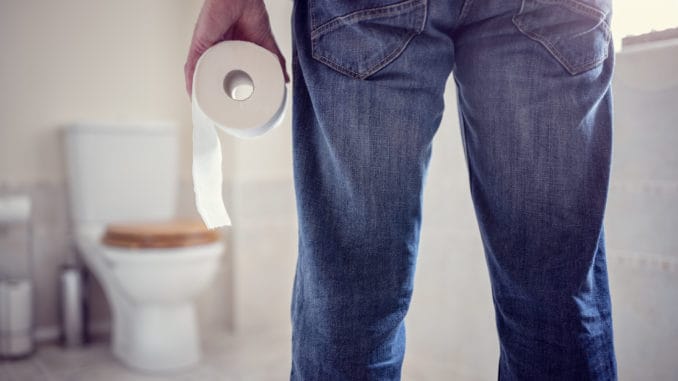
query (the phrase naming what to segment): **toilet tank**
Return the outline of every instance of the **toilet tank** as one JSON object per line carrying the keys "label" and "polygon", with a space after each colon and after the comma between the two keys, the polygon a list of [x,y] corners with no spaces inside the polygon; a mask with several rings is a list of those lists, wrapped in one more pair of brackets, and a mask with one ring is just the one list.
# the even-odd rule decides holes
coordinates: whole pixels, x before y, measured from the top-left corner
{"label": "toilet tank", "polygon": [[169,123],[132,123],[126,124],[80,123],[67,126],[65,130],[65,147],[71,217],[75,224],[168,219],[175,215],[178,182],[178,142],[176,125]]}

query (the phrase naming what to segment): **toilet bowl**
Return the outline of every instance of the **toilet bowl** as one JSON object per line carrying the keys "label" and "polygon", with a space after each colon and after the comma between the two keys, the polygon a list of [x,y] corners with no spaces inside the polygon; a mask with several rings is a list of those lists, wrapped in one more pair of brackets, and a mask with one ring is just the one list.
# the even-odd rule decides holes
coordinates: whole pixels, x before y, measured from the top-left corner
{"label": "toilet bowl", "polygon": [[201,222],[175,221],[178,184],[178,147],[177,126],[172,123],[90,123],[67,125],[64,136],[70,213],[75,243],[84,262],[101,284],[111,310],[111,344],[114,355],[128,366],[146,371],[170,371],[194,365],[200,358],[200,343],[193,302],[195,296],[206,288],[215,275],[224,246],[217,234],[206,229]]}
{"label": "toilet bowl", "polygon": [[193,299],[207,287],[215,275],[224,246],[215,232],[206,230],[200,223],[173,222],[80,227],[77,239],[79,250],[84,261],[100,282],[109,302],[113,316],[111,343],[113,354],[129,367],[149,372],[170,371],[189,367],[197,363],[200,357],[200,343]]}

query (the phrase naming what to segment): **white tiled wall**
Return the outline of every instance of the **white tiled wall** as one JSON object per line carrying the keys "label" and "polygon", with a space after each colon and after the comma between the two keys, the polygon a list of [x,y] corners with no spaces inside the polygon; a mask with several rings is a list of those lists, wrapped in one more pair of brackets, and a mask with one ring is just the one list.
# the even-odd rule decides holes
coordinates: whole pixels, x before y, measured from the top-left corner
{"label": "white tiled wall", "polygon": [[237,330],[247,332],[275,331],[282,332],[289,331],[289,317],[292,283],[296,258],[296,233],[295,206],[292,183],[287,179],[273,179],[266,181],[247,182],[234,186],[234,217],[233,237],[234,267],[236,271],[234,275],[235,305],[235,326]]}
{"label": "white tiled wall", "polygon": [[678,77],[674,69],[678,63],[678,41],[661,47],[617,54],[617,64],[613,88],[615,92],[615,136],[613,168],[606,220],[608,255],[616,343],[620,375],[620,379],[633,380],[639,379],[674,380],[678,374],[676,358],[678,351],[678,292],[678,195],[678,110],[675,103],[678,98]]}

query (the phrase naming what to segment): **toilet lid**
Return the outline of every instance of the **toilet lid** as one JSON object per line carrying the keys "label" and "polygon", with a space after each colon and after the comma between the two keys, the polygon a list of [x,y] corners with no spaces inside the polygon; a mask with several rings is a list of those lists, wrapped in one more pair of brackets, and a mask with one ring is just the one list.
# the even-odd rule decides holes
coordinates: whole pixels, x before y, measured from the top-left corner
{"label": "toilet lid", "polygon": [[192,246],[206,244],[217,241],[220,237],[217,231],[207,229],[203,222],[199,220],[174,220],[163,222],[127,223],[121,223],[109,224],[102,240],[105,245],[128,248],[168,248]]}

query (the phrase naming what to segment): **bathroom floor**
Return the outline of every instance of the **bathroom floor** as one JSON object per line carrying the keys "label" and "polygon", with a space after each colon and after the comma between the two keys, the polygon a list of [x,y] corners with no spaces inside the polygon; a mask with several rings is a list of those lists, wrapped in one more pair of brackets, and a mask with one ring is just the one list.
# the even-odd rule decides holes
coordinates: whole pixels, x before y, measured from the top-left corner
{"label": "bathroom floor", "polygon": [[39,345],[34,355],[23,360],[5,361],[0,362],[0,380],[5,381],[154,381],[162,380],[193,381],[203,380],[212,381],[250,380],[255,381],[289,379],[290,356],[289,351],[289,337],[283,336],[276,337],[269,335],[265,337],[238,337],[223,333],[213,335],[204,345],[203,359],[199,365],[190,369],[170,374],[145,374],[130,370],[117,361],[110,352],[108,342],[100,341],[79,349],[66,349],[56,344]]}
{"label": "bathroom floor", "polygon": [[[157,381],[161,380],[180,381],[226,381],[239,380],[252,381],[289,380],[290,362],[290,338],[286,335],[253,337],[252,335],[239,337],[223,333],[213,335],[205,344],[202,362],[194,368],[172,374],[152,375],[131,371],[118,362],[109,351],[108,343],[103,341],[97,342],[80,349],[65,349],[55,344],[40,345],[33,356],[22,360],[0,361],[0,381]],[[411,366],[404,366],[403,380],[423,380],[448,379],[441,374],[436,377],[426,376]]]}

